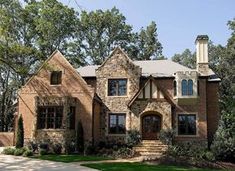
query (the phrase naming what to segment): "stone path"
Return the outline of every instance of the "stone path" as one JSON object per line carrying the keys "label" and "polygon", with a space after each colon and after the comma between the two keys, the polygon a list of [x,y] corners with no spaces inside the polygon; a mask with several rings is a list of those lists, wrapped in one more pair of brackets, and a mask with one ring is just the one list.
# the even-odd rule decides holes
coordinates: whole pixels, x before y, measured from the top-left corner
{"label": "stone path", "polygon": [[93,169],[82,166],[79,165],[81,164],[75,163],[65,163],[48,161],[35,159],[31,159],[29,158],[16,156],[8,155],[4,155],[0,154],[0,171],[64,171],[62,170],[69,171],[98,171],[95,169]]}

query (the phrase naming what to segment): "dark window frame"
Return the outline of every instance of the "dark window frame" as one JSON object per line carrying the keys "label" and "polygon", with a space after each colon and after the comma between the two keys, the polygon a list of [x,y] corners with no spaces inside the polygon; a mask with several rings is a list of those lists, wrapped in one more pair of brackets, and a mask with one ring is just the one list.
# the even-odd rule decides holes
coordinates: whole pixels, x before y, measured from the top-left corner
{"label": "dark window frame", "polygon": [[[197,134],[197,118],[196,114],[178,114],[177,118],[178,122],[177,124],[178,128],[178,135],[182,136],[186,135],[187,136],[196,136]],[[191,125],[189,122],[190,118],[189,120],[189,117],[193,117],[194,121],[194,124],[196,125]],[[180,123],[180,117],[185,117],[185,123],[183,124]],[[179,130],[181,130],[181,126],[185,126],[185,133],[183,133]],[[190,132],[190,127],[193,128],[194,128],[196,129],[192,131],[194,132]]]}
{"label": "dark window frame", "polygon": [[50,83],[52,85],[60,85],[62,82],[62,71],[53,71],[51,72]]}
{"label": "dark window frame", "polygon": [[174,79],[173,83],[174,95],[175,96],[177,96],[177,83]]}
{"label": "dark window frame", "polygon": [[187,80],[183,79],[181,82],[181,92],[182,96],[187,96],[188,94],[188,84]]}
{"label": "dark window frame", "polygon": [[[62,129],[63,113],[64,106],[38,106],[37,113],[37,129]],[[53,111],[49,111],[52,109],[53,109]],[[43,111],[46,113],[41,113]],[[60,110],[60,114],[59,112]]]}
{"label": "dark window frame", "polygon": [[[126,134],[126,113],[109,113],[108,118],[108,133],[111,134]],[[115,121],[116,119],[115,123],[116,121],[115,125],[116,124],[115,132],[111,131],[111,116],[115,116],[116,117]],[[122,123],[119,123],[119,119],[120,121],[119,117],[123,117],[124,115],[124,131],[119,130],[119,125]]]}
{"label": "dark window frame", "polygon": [[75,117],[76,113],[76,107],[74,106],[70,106],[69,119],[69,128],[70,130],[74,130],[75,128],[75,121],[76,115]]}
{"label": "dark window frame", "polygon": [[[111,78],[113,79],[108,79],[108,96],[127,96],[127,86],[128,82],[127,84],[128,80],[125,78],[115,79]],[[125,88],[125,93],[123,94],[120,92],[122,87],[120,84],[121,81],[125,81],[125,85],[124,90]],[[112,88],[114,88],[114,94],[112,94]],[[112,87],[110,86],[115,85]],[[113,82],[115,83],[110,83]]]}

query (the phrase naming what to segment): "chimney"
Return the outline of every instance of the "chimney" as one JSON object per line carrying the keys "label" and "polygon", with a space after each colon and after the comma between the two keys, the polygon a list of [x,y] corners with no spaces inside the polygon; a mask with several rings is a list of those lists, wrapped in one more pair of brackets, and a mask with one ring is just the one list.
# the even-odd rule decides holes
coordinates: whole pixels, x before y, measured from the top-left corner
{"label": "chimney", "polygon": [[196,55],[197,61],[196,59],[197,65],[197,71],[203,75],[208,75],[209,70],[208,59],[208,43],[209,37],[206,35],[198,35],[195,42],[196,46]]}

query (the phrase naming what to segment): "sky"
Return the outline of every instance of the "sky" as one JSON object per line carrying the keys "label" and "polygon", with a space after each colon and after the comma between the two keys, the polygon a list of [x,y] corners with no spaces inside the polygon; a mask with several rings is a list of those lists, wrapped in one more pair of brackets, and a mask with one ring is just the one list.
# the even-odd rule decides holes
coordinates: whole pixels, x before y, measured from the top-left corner
{"label": "sky", "polygon": [[100,9],[107,10],[105,9],[110,9],[115,6],[126,18],[127,24],[133,25],[133,31],[139,31],[142,27],[144,28],[149,25],[151,21],[155,21],[157,24],[157,31],[159,40],[163,47],[163,55],[169,58],[178,53],[182,53],[187,48],[195,52],[195,45],[194,43],[197,35],[207,34],[211,40],[216,44],[226,45],[227,41],[231,34],[231,32],[227,26],[227,22],[235,17],[235,0],[58,0],[64,4],[74,8],[78,11],[83,10],[90,11]]}

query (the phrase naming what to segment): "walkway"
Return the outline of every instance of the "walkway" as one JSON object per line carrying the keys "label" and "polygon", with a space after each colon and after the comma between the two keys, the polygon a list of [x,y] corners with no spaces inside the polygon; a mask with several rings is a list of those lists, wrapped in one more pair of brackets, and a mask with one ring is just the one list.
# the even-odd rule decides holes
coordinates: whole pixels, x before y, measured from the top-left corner
{"label": "walkway", "polygon": [[8,155],[4,155],[0,154],[0,171],[79,171],[97,171],[97,170],[78,165],[80,164],[55,162],[28,158],[16,156]]}

